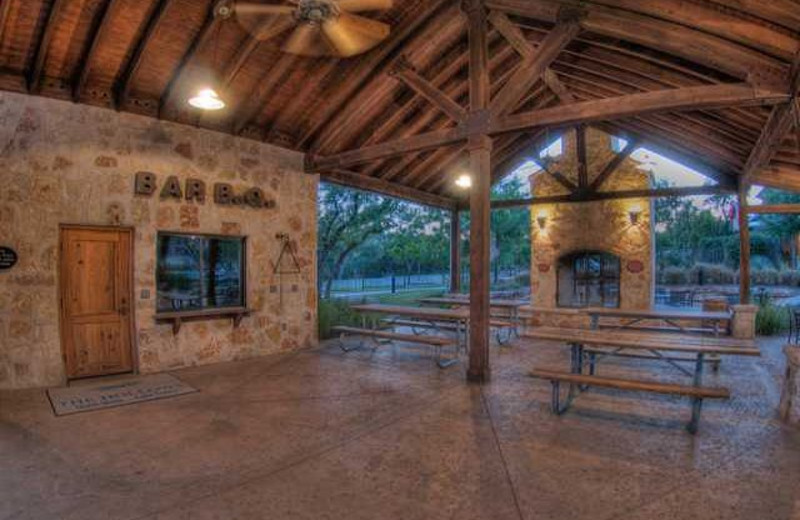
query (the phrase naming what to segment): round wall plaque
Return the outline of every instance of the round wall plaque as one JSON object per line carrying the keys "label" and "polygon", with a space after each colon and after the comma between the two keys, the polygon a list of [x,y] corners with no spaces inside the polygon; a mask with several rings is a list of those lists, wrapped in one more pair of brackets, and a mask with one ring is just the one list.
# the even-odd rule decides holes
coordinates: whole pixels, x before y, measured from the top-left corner
{"label": "round wall plaque", "polygon": [[8,247],[0,247],[0,271],[11,269],[17,262],[18,258],[17,252]]}

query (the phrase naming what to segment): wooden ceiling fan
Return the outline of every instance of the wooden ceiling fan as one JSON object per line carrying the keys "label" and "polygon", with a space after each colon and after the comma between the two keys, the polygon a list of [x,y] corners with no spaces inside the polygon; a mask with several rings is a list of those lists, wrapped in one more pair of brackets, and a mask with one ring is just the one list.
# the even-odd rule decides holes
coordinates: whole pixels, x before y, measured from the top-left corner
{"label": "wooden ceiling fan", "polygon": [[290,0],[288,5],[266,4],[253,1],[223,0],[216,7],[215,14],[225,19],[233,17],[259,40],[268,40],[295,28],[282,47],[285,52],[305,56],[325,56],[348,57],[363,53],[371,49],[387,38],[390,32],[390,26],[355,13],[386,10],[392,7],[393,0]]}

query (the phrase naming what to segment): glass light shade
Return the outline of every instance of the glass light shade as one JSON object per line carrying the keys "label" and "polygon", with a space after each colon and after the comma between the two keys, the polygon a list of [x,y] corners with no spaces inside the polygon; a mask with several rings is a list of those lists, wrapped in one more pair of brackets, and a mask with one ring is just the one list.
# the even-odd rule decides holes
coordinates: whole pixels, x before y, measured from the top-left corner
{"label": "glass light shade", "polygon": [[462,174],[455,182],[456,185],[461,188],[466,189],[470,188],[472,185],[472,181],[470,176],[465,174]]}
{"label": "glass light shade", "polygon": [[211,88],[206,87],[198,90],[198,92],[192,97],[188,101],[191,106],[204,110],[220,110],[226,106],[224,101],[219,96],[215,90]]}

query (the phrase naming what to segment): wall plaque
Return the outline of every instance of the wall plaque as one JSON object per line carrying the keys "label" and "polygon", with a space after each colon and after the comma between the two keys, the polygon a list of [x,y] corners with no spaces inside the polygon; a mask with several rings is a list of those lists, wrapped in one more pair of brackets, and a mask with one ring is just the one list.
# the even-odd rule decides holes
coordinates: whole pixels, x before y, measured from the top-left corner
{"label": "wall plaque", "polygon": [[17,262],[18,258],[17,252],[8,247],[0,247],[0,271],[11,269]]}

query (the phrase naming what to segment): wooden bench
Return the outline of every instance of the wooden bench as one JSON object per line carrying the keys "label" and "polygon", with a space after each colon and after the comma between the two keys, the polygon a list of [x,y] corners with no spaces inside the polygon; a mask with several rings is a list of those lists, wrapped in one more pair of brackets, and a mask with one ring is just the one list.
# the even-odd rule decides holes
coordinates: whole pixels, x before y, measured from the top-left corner
{"label": "wooden bench", "polygon": [[[336,326],[331,329],[340,334],[340,341],[339,346],[343,351],[348,352],[355,350],[364,345],[362,343],[355,347],[348,348],[344,343],[343,338],[347,335],[363,336],[378,339],[386,339],[392,341],[399,341],[427,345],[435,348],[437,366],[440,368],[445,368],[452,365],[458,361],[457,339],[453,338],[444,338],[446,337],[398,333],[386,330],[362,328],[346,326]],[[442,360],[441,353],[442,349],[449,346],[456,346],[456,358],[446,360]]]}
{"label": "wooden bench", "polygon": [[[528,373],[531,377],[550,380],[552,387],[552,396],[551,407],[554,414],[561,415],[567,411],[575,395],[575,387],[602,387],[628,391],[647,392],[691,397],[693,402],[692,415],[691,419],[687,426],[687,430],[693,434],[697,432],[703,399],[727,399],[731,396],[729,390],[725,388],[670,384],[659,382],[613,378],[541,369],[535,369]],[[569,397],[563,408],[560,401],[560,382],[570,383]]]}

